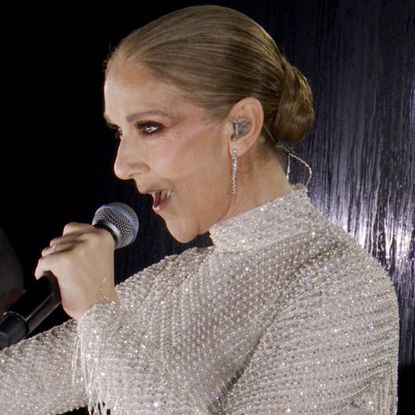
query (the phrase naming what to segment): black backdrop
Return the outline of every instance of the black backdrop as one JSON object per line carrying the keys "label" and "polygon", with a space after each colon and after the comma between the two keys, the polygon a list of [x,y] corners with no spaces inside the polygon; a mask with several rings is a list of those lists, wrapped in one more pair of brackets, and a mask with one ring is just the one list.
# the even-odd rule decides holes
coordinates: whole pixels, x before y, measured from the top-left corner
{"label": "black backdrop", "polygon": [[[4,228],[21,260],[27,284],[30,283],[39,252],[70,221],[90,222],[96,208],[103,203],[116,200],[128,203],[137,210],[141,226],[136,244],[117,253],[117,281],[167,255],[182,250],[189,246],[210,244],[208,236],[202,236],[188,245],[181,245],[170,238],[161,220],[151,212],[149,199],[136,194],[133,184],[120,182],[113,176],[112,169],[116,142],[102,120],[102,64],[112,47],[131,30],[169,11],[193,4],[215,3],[236,8],[253,17],[271,33],[288,56],[308,77],[314,90],[317,115],[316,126],[306,140],[294,149],[312,165],[315,174],[310,186],[311,201],[328,217],[350,232],[390,273],[398,294],[401,318],[400,381],[401,415],[409,408],[409,377],[414,364],[414,289],[415,77],[415,6],[413,0],[388,1],[384,0],[346,0],[177,1],[165,2],[154,0],[150,4],[117,2],[116,7],[87,10],[80,4],[14,6],[2,11],[3,78],[1,98],[3,102],[2,167],[1,175],[2,213],[0,226]],[[63,320],[64,314],[58,310],[40,329],[44,329]],[[302,169],[295,165],[292,181],[304,181]]]}

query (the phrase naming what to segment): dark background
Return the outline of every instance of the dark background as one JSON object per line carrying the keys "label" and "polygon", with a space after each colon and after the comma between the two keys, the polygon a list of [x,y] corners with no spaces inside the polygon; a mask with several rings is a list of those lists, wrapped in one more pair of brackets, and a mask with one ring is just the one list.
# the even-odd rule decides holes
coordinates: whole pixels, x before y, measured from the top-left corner
{"label": "dark background", "polygon": [[[3,117],[1,178],[2,212],[0,225],[6,232],[22,264],[27,286],[31,281],[39,252],[70,221],[90,222],[97,207],[106,202],[121,201],[135,207],[140,219],[140,229],[136,244],[117,253],[117,281],[121,280],[165,256],[191,246],[211,243],[206,235],[187,245],[181,245],[170,238],[161,219],[152,213],[150,199],[136,194],[134,185],[117,180],[112,173],[116,142],[102,119],[103,62],[113,47],[132,30],[165,13],[188,5],[212,3],[233,7],[251,16],[268,30],[289,58],[309,79],[314,93],[317,118],[313,131],[294,150],[312,165],[314,176],[309,188],[312,201],[329,219],[343,227],[383,264],[394,282],[400,306],[401,331],[399,387],[401,415],[415,407],[409,393],[409,384],[414,368],[414,290],[415,78],[415,2],[411,0],[384,0],[180,1],[165,2],[154,0],[148,4],[119,2],[112,7],[103,6],[88,10],[81,4],[72,3],[49,6],[39,4],[27,6],[18,3],[2,11],[2,111]],[[56,311],[38,330],[42,330],[65,319],[63,311]],[[305,181],[305,174],[300,165],[295,164],[291,182]]]}

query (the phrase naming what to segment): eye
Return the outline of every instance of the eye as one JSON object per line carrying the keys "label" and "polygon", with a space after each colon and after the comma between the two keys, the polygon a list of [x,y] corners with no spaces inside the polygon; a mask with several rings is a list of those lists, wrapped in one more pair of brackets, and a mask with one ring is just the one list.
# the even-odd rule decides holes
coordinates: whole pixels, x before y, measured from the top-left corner
{"label": "eye", "polygon": [[146,121],[142,121],[136,124],[136,125],[142,134],[147,136],[152,135],[160,131],[164,128],[161,124],[153,122]]}

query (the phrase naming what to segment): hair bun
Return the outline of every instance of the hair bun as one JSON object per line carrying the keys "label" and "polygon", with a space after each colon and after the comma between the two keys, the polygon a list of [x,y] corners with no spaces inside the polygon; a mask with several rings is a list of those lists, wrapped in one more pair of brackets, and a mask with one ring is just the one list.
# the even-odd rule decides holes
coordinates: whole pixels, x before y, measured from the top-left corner
{"label": "hair bun", "polygon": [[282,80],[280,101],[273,125],[271,127],[273,136],[280,140],[293,144],[301,140],[310,130],[313,124],[315,117],[313,107],[313,100],[311,88],[306,78],[298,69],[291,65],[284,59],[283,65],[284,67],[284,76]]}

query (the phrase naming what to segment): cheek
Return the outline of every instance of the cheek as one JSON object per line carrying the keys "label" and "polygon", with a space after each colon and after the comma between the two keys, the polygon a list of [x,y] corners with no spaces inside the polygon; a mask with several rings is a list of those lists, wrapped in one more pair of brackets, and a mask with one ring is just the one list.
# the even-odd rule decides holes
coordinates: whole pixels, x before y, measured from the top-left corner
{"label": "cheek", "polygon": [[208,181],[212,177],[219,171],[225,163],[224,160],[226,155],[220,147],[220,143],[208,137],[195,135],[187,136],[184,134],[168,140],[151,150],[151,154],[150,163],[153,170],[160,176],[172,181],[176,180],[185,179],[192,181],[197,181],[201,179]]}
{"label": "cheek", "polygon": [[174,181],[187,176],[191,173],[193,167],[192,164],[192,160],[187,151],[172,145],[170,146],[165,146],[152,153],[150,160],[150,168],[159,176],[168,180]]}
{"label": "cheek", "polygon": [[216,149],[208,148],[205,146],[196,146],[184,152],[178,153],[176,156],[174,166],[172,166],[177,174],[177,179],[182,179],[187,186],[198,186],[194,190],[201,194],[209,195],[214,189],[220,188],[221,184],[221,179],[225,175],[226,163],[223,156]]}
{"label": "cheek", "polygon": [[194,214],[208,217],[212,213],[217,211],[217,209],[221,209],[222,203],[230,185],[230,174],[228,184],[226,168],[223,168],[224,161],[213,155],[195,155],[188,159],[188,164],[185,170],[181,170],[182,176],[176,180],[178,195],[180,199],[184,202],[189,209],[192,209]]}

